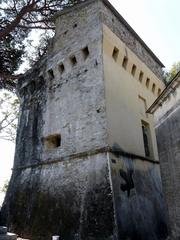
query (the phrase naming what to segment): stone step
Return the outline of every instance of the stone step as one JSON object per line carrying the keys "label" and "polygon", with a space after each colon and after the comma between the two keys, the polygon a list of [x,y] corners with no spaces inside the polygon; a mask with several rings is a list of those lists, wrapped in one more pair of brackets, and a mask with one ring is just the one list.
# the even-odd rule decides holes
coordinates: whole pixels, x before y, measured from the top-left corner
{"label": "stone step", "polygon": [[0,236],[0,240],[17,240],[17,235],[12,233],[8,233],[6,234],[1,234]]}
{"label": "stone step", "polygon": [[2,234],[6,234],[7,232],[7,227],[3,226],[0,226],[0,236]]}

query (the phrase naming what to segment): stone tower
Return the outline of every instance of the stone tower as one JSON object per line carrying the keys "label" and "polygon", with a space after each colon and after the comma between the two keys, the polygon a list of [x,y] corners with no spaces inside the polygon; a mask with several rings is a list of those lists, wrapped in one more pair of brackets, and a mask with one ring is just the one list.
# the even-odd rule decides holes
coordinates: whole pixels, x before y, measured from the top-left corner
{"label": "stone tower", "polygon": [[107,240],[128,239],[157,240],[164,239],[166,234],[166,227],[156,142],[152,116],[146,113],[147,109],[164,87],[161,77],[161,70],[163,65],[135,32],[110,4],[107,0],[91,0],[62,11],[56,15],[56,33],[46,58],[43,59],[19,81],[18,89],[21,101],[21,111],[18,130],[15,159],[12,177],[2,211],[2,221],[6,221],[10,230],[32,240],[50,239],[52,235],[58,234],[65,240]]}

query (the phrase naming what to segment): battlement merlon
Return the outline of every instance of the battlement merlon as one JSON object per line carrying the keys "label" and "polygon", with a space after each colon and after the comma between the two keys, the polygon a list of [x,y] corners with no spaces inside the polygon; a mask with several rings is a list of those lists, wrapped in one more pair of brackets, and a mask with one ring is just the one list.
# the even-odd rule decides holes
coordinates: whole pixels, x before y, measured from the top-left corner
{"label": "battlement merlon", "polygon": [[59,29],[60,24],[62,26],[61,20],[63,17],[63,15],[73,14],[79,14],[84,7],[91,5],[96,5],[97,9],[99,12],[99,16],[103,24],[107,25],[127,46],[129,48],[147,65],[158,78],[162,80],[162,69],[164,66],[162,62],[158,58],[139,36],[126,21],[110,3],[108,0],[87,0],[83,2],[70,7],[68,7],[63,10],[56,13],[53,19],[56,25],[56,34],[55,38],[62,34],[60,27]]}

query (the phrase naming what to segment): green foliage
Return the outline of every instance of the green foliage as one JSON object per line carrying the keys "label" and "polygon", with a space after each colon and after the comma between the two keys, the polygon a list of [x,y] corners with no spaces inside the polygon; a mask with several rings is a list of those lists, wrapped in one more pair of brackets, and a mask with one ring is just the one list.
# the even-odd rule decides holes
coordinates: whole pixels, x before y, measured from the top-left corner
{"label": "green foliage", "polygon": [[4,183],[4,184],[1,190],[0,191],[4,193],[6,193],[8,188],[9,182],[7,179]]}
{"label": "green foliage", "polygon": [[[0,2],[0,88],[6,88],[11,90],[16,87],[16,82],[19,77],[15,72],[19,67],[22,62],[23,57],[25,56],[24,53],[28,48],[24,49],[26,44],[25,39],[27,39],[29,34],[33,29],[50,30],[54,30],[54,23],[52,20],[52,16],[59,10],[82,1],[83,0],[4,0]],[[37,55],[31,59],[35,60],[38,59],[46,52],[47,46],[47,42],[43,38],[38,42],[40,43],[38,49],[33,53]],[[45,39],[49,36],[44,31]]]}
{"label": "green foliage", "polygon": [[14,142],[15,141],[17,125],[17,121],[19,109],[19,101],[15,94],[12,93],[4,90],[0,92],[0,139],[2,139],[12,141]]}
{"label": "green foliage", "polygon": [[180,70],[180,61],[175,63],[174,63],[169,71],[165,71],[164,74],[164,79],[166,84],[168,84],[176,75]]}
{"label": "green foliage", "polygon": [[14,36],[9,34],[5,39],[0,40],[0,73],[1,77],[0,78],[3,76],[4,78],[8,77],[9,81],[12,80],[7,76],[11,76],[18,68],[22,62],[22,56],[24,52],[24,46],[22,43],[20,46],[14,37]]}

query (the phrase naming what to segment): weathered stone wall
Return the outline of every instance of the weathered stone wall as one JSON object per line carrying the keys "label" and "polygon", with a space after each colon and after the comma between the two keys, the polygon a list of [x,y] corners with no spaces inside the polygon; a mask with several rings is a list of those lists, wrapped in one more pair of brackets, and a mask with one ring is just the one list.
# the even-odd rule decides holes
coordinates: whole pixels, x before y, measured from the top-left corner
{"label": "weathered stone wall", "polygon": [[42,157],[41,159],[43,144],[42,140],[43,138],[43,124],[44,126],[43,117],[43,112],[46,105],[46,80],[42,77],[38,77],[40,73],[40,69],[43,69],[43,64],[40,64],[35,68],[27,74],[19,81],[18,86],[19,91],[18,91],[20,102],[20,114],[19,118],[17,135],[16,142],[16,149],[14,163],[14,168],[21,167],[32,164],[36,164],[42,161]]}
{"label": "weathered stone wall", "polygon": [[68,240],[84,240],[86,239],[91,240],[96,239],[109,240],[113,240],[114,224],[114,216],[112,196],[112,189],[110,183],[110,178],[107,157],[104,153],[82,158],[76,158],[69,161],[67,160],[49,165],[45,165],[34,168],[29,168],[22,171],[14,171],[10,186],[4,207],[7,211],[7,220],[9,229],[19,234],[23,237],[33,240],[51,239],[51,235],[60,235],[61,239]]}
{"label": "weathered stone wall", "polygon": [[162,187],[160,175],[159,164],[146,161],[144,161],[141,159],[126,156],[122,156],[119,154],[110,154],[111,170],[112,182],[115,205],[116,218],[118,229],[118,239],[126,239],[137,240],[141,239],[152,240],[163,240],[166,238],[167,234],[166,218],[164,209],[164,201],[162,193]]}
{"label": "weathered stone wall", "polygon": [[[52,153],[44,152],[43,159],[48,158],[54,158],[60,155],[63,156],[70,154],[98,148],[107,145],[106,117],[105,116],[105,104],[102,59],[102,27],[100,21],[98,3],[86,6],[82,9],[78,9],[70,12],[64,15],[60,15],[56,22],[57,28],[52,50],[48,58],[47,69],[53,69],[55,78],[54,76],[53,82],[48,81],[47,104],[43,117],[44,121],[43,134],[45,136],[56,133],[61,133],[61,147]],[[88,47],[89,54],[85,60],[82,51],[84,47]],[[59,72],[59,64],[63,64],[65,69],[62,75]],[[75,56],[77,61],[74,66],[70,61],[71,56]],[[48,74],[46,78],[48,79]]]}
{"label": "weathered stone wall", "polygon": [[157,119],[156,120],[156,131],[158,147],[160,160],[161,172],[162,177],[163,189],[167,204],[169,216],[170,225],[169,227],[174,238],[172,239],[179,239],[180,237],[180,191],[179,187],[180,183],[180,100],[178,100],[180,96],[179,94],[180,87],[175,94],[171,94],[168,100],[167,98],[168,103],[165,102],[162,107],[158,109],[155,115]]}

